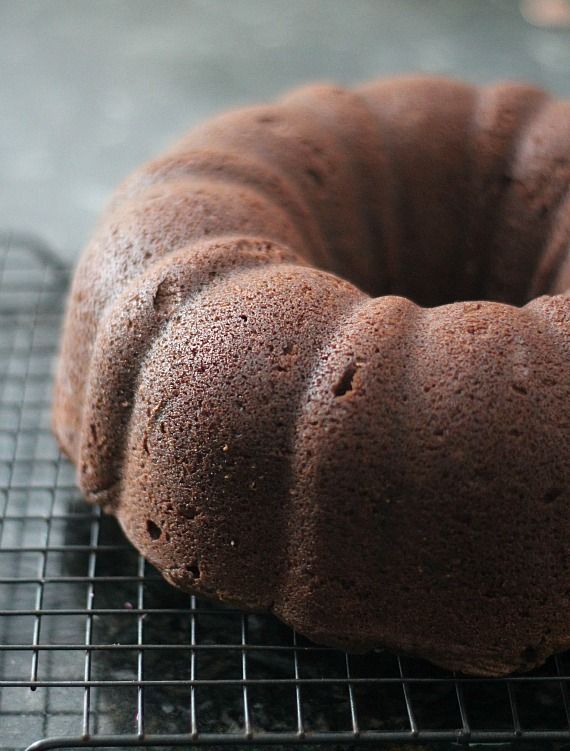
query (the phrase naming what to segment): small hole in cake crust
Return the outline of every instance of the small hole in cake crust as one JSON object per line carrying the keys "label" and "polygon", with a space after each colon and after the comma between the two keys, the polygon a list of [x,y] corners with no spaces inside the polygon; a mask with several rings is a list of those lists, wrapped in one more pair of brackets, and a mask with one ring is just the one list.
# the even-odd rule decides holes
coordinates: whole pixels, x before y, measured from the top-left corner
{"label": "small hole in cake crust", "polygon": [[156,540],[160,538],[162,533],[161,529],[153,520],[147,519],[146,525],[147,531],[152,540]]}
{"label": "small hole in cake crust", "polygon": [[520,394],[525,395],[528,393],[526,387],[521,384],[517,383],[513,382],[515,383],[512,383],[512,388],[515,392]]}
{"label": "small hole in cake crust", "polygon": [[158,315],[168,316],[180,302],[181,296],[180,291],[174,280],[165,277],[158,285],[153,296],[153,307]]}
{"label": "small hole in cake crust", "polygon": [[185,565],[186,571],[191,574],[192,578],[196,579],[200,578],[200,569],[198,561],[194,561]]}
{"label": "small hole in cake crust", "polygon": [[285,355],[296,354],[298,349],[296,344],[294,343],[286,343],[284,347],[283,348],[283,354]]}
{"label": "small hole in cake crust", "polygon": [[536,648],[531,646],[528,646],[522,651],[521,656],[523,660],[527,663],[535,663],[538,659],[538,652]]}
{"label": "small hole in cake crust", "polygon": [[352,390],[353,386],[353,379],[357,369],[356,363],[352,362],[346,367],[344,372],[334,388],[333,391],[335,397],[339,397],[343,396]]}
{"label": "small hole in cake crust", "polygon": [[544,496],[544,503],[552,503],[556,501],[560,496],[562,494],[562,490],[559,488],[552,488],[546,492]]}
{"label": "small hole in cake crust", "polygon": [[324,178],[322,174],[317,170],[313,168],[307,168],[306,171],[307,175],[319,186],[324,186]]}

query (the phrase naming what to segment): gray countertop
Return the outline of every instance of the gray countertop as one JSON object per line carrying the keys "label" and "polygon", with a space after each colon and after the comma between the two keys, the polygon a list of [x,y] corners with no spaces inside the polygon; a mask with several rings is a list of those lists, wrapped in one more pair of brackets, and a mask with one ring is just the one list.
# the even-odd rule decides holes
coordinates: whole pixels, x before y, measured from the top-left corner
{"label": "gray countertop", "polygon": [[516,0],[163,0],[0,0],[0,229],[32,232],[46,239],[64,259],[73,259],[85,242],[112,187],[143,160],[155,154],[190,125],[227,107],[269,98],[293,85],[316,78],[348,83],[392,73],[417,70],[450,74],[481,82],[504,78],[527,79],[570,96],[570,31],[537,28],[526,21]]}

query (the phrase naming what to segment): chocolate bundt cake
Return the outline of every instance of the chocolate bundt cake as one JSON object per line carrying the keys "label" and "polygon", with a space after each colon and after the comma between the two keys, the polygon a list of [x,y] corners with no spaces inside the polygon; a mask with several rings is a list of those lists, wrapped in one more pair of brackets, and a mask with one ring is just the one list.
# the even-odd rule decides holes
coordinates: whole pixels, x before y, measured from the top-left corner
{"label": "chocolate bundt cake", "polygon": [[570,293],[570,105],[528,85],[502,84],[480,88],[445,79],[418,77],[379,81],[353,90],[321,85],[300,89],[271,104],[224,114],[197,128],[163,156],[140,169],[120,187],[77,268],[68,305],[56,382],[53,424],[62,448],[77,465],[79,484],[87,499],[117,517],[130,540],[176,587],[249,609],[266,609],[317,642],[361,651],[381,645],[427,658],[439,665],[475,674],[499,674],[535,666],[555,651],[570,646]]}

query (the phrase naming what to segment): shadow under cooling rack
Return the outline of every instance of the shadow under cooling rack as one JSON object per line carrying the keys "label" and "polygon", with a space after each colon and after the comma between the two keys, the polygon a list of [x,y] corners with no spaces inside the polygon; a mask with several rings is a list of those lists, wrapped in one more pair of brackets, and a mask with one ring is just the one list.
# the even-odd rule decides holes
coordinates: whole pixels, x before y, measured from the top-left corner
{"label": "shadow under cooling rack", "polygon": [[428,665],[382,651],[355,657],[311,644],[269,616],[246,614],[181,594],[167,585],[124,539],[114,521],[82,501],[75,487],[73,467],[61,457],[49,431],[51,374],[68,274],[42,243],[27,237],[3,235],[0,239],[0,740],[2,749],[105,747],[264,745],[312,744],[346,746],[445,742],[474,743],[570,741],[570,725],[567,695],[570,667],[568,658],[562,654],[535,673],[506,679],[470,679],[449,674]]}

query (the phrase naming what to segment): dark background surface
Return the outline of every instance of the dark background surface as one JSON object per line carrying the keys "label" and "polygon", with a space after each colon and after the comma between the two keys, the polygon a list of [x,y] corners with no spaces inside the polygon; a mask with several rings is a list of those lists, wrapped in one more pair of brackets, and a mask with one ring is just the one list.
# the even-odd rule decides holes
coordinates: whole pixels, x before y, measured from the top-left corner
{"label": "dark background surface", "polygon": [[316,78],[347,84],[382,75],[419,70],[454,75],[481,82],[507,78],[528,79],[563,95],[570,95],[570,31],[540,28],[527,23],[518,0],[26,0],[0,0],[0,228],[34,232],[44,238],[64,257],[72,260],[85,242],[108,195],[117,182],[141,162],[155,154],[192,124],[227,107],[272,98],[289,87]]}

